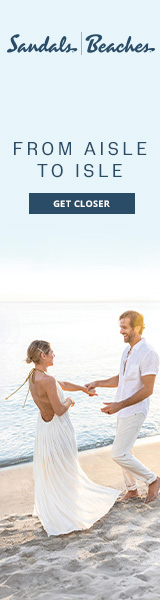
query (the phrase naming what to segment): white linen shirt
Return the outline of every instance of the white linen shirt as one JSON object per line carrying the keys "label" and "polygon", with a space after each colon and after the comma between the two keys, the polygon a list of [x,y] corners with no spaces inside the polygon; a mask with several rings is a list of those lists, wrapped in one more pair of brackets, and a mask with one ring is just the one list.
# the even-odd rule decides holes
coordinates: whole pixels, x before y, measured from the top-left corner
{"label": "white linen shirt", "polygon": [[[127,360],[125,371],[124,373],[124,367],[128,352],[130,348],[128,344],[122,355],[119,374],[119,382],[117,392],[115,398],[115,402],[118,402],[130,397],[143,387],[141,376],[152,374],[157,375],[159,364],[159,359],[158,355],[152,347],[148,344],[143,337],[138,343],[133,346]],[[125,417],[142,412],[146,416],[148,412],[150,397],[147,397],[142,401],[122,409],[117,413],[119,418]]]}

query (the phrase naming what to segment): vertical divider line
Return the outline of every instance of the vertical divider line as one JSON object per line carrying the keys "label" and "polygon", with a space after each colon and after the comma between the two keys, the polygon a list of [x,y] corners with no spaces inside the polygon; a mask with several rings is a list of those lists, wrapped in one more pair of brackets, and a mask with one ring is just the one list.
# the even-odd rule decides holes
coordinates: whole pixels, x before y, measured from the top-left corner
{"label": "vertical divider line", "polygon": [[81,56],[83,52],[82,47],[82,31],[81,34]]}

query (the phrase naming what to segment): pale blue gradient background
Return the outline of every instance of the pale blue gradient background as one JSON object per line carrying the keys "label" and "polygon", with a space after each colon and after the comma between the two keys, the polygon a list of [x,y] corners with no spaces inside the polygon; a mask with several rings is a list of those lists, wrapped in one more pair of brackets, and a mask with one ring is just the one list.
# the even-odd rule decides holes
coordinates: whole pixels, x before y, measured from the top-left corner
{"label": "pale blue gradient background", "polygon": [[[159,97],[158,82],[159,52],[159,9],[158,2],[141,1],[87,2],[76,3],[72,1],[58,3],[50,0],[46,3],[36,0],[25,3],[17,0],[13,3],[6,0],[3,10],[4,14],[3,29],[1,39],[1,57],[3,62],[2,101],[1,115],[2,119],[1,148],[3,167],[1,179],[2,197],[0,244],[1,250],[1,300],[41,300],[141,299],[157,300],[160,296],[158,279],[160,253],[159,234],[160,211],[159,204]],[[136,215],[76,215],[28,215],[28,198],[29,192],[136,192]],[[144,54],[86,54],[35,53],[7,54],[10,37],[16,33],[21,33],[20,41],[42,43],[49,34],[51,42],[59,41],[63,34],[74,46],[80,45],[80,31],[84,37],[92,33],[102,33],[104,42],[126,42],[130,34],[134,44],[141,42],[156,46],[156,52]],[[127,142],[133,153],[138,141],[147,141],[148,157],[116,155],[115,162],[123,163],[121,179],[99,179],[96,174],[92,179],[83,177],[76,179],[73,175],[75,163],[103,163],[105,171],[109,170],[114,159],[107,154],[84,157],[83,152],[89,140],[97,148],[100,141],[107,145],[110,141]],[[59,157],[57,151],[50,157],[28,157],[24,150],[13,156],[13,141],[34,141],[40,145],[46,141],[52,141],[57,149],[57,143],[72,141],[73,157]],[[50,172],[42,180],[36,162],[63,163],[65,175],[61,178],[53,178]]]}

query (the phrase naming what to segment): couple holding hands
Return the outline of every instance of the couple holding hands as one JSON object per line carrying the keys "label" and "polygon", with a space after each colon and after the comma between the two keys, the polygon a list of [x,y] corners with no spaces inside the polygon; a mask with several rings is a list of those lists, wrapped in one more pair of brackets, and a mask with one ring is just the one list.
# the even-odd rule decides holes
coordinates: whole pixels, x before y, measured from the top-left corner
{"label": "couple holding hands", "polygon": [[75,392],[81,390],[91,396],[95,396],[97,387],[118,388],[114,402],[105,402],[102,411],[109,418],[113,413],[117,413],[117,433],[111,451],[112,458],[122,467],[127,491],[123,500],[138,497],[137,479],[144,481],[148,488],[146,503],[152,502],[157,496],[160,486],[160,478],[133,456],[132,449],[148,411],[149,407],[149,399],[153,392],[155,378],[158,371],[159,359],[157,354],[142,336],[144,328],[144,316],[135,311],[126,311],[119,318],[120,331],[127,346],[122,355],[119,372],[116,376],[81,386],[63,381],[58,382],[51,376],[47,372],[48,367],[53,365],[54,353],[49,343],[41,340],[34,340],[28,348],[26,362],[35,364],[34,368],[29,375],[29,388],[33,399],[39,410],[36,433],[34,459],[35,504],[33,514],[38,516],[48,535],[58,535],[89,528],[110,510],[120,493],[118,490],[98,485],[89,480],[81,468],[78,460],[76,440],[73,426],[70,419],[68,409],[75,404],[71,397],[64,398],[64,392]]}

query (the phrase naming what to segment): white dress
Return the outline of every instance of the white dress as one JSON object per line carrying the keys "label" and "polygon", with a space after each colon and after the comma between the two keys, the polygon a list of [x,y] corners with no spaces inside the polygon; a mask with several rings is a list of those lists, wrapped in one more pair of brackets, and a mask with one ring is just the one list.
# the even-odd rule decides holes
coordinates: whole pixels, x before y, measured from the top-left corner
{"label": "white dress", "polygon": [[[117,498],[120,492],[117,490],[98,485],[92,482],[82,470],[78,460],[75,434],[74,429],[69,416],[69,410],[61,416],[54,415],[53,419],[49,422],[45,422],[39,412],[37,423],[34,457],[35,502],[33,515],[38,516],[48,536],[55,535],[66,534],[73,531],[88,529],[98,520],[108,512]],[[57,387],[61,402],[65,400],[63,392],[58,382]]]}

